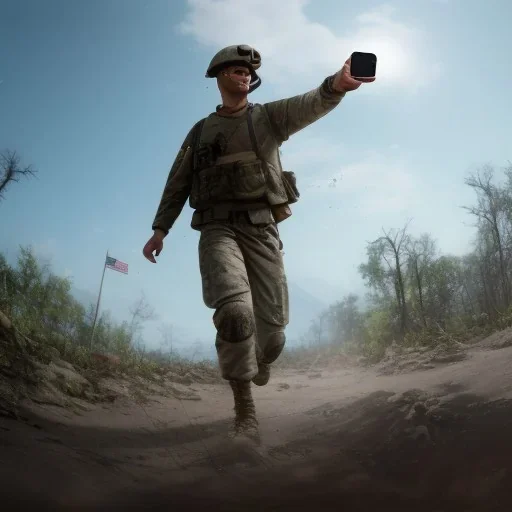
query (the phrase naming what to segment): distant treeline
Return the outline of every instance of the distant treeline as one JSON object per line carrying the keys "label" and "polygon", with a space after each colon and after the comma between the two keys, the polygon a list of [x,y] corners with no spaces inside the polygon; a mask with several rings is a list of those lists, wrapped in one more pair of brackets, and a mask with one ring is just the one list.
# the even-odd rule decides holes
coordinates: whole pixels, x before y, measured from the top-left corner
{"label": "distant treeline", "polygon": [[350,294],[331,306],[314,321],[305,339],[311,343],[334,343],[363,353],[377,360],[393,341],[398,344],[435,343],[440,340],[463,338],[494,328],[508,326],[512,319],[511,303],[512,299],[511,281],[512,275],[512,165],[505,169],[503,184],[496,184],[495,171],[491,166],[485,166],[465,179],[465,184],[473,189],[476,195],[475,205],[464,207],[475,222],[476,228],[473,251],[461,257],[441,254],[436,242],[428,232],[415,237],[410,231],[410,223],[399,229],[383,230],[383,235],[367,245],[367,261],[359,265],[359,271],[368,289],[369,306],[363,309],[359,305],[360,300],[356,294]]}

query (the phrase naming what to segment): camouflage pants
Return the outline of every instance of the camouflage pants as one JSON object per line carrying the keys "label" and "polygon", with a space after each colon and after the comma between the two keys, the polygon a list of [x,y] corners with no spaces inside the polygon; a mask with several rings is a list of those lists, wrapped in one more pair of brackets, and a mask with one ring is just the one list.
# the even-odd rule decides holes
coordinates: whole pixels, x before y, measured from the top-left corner
{"label": "camouflage pants", "polygon": [[250,381],[258,372],[257,362],[273,363],[284,348],[285,338],[284,331],[288,321],[288,290],[279,243],[279,235],[275,225],[252,225],[248,219],[241,218],[236,222],[214,222],[202,226],[199,244],[199,257],[204,303],[215,311],[213,321],[217,330],[216,347],[222,376],[226,379]]}

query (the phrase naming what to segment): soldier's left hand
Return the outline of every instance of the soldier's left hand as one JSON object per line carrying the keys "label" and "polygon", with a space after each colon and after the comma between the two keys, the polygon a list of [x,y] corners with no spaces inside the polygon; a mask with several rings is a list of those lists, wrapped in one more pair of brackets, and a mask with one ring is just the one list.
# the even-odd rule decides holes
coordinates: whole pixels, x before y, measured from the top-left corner
{"label": "soldier's left hand", "polygon": [[340,71],[336,74],[332,85],[335,90],[348,92],[355,90],[360,87],[364,83],[369,83],[375,81],[376,77],[364,78],[357,80],[351,76],[350,71],[351,58],[349,57],[344,64]]}

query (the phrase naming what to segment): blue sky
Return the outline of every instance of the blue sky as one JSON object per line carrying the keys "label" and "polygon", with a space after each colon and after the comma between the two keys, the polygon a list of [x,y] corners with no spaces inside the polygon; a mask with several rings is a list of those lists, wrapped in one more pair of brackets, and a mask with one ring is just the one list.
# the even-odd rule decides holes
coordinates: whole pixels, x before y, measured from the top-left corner
{"label": "blue sky", "polygon": [[463,181],[468,172],[487,162],[500,169],[511,159],[510,88],[512,77],[510,62],[512,4],[505,0],[334,1],[256,0],[249,3],[235,0],[146,1],[122,0],[65,1],[3,0],[0,31],[0,149],[16,149],[25,163],[36,166],[39,178],[12,185],[0,207],[0,249],[13,258],[19,245],[32,245],[40,255],[50,258],[57,273],[71,276],[76,288],[97,294],[105,253],[129,263],[129,275],[107,271],[102,305],[122,319],[142,289],[160,317],[148,331],[151,345],[158,344],[156,326],[161,321],[178,324],[189,339],[213,340],[212,312],[203,305],[197,258],[198,233],[189,228],[191,210],[187,205],[168,238],[157,266],[146,261],[140,252],[151,233],[151,225],[170,166],[184,137],[194,122],[211,112],[219,101],[215,80],[203,78],[210,59],[222,46],[247,42],[262,51],[262,86],[251,97],[252,102],[264,102],[308,91],[338,69],[353,50],[372,51],[378,55],[378,81],[348,95],[334,112],[295,136],[283,146],[283,166],[296,172],[303,197],[293,208],[294,216],[281,226],[289,280],[326,304],[349,292],[363,290],[356,266],[364,259],[366,242],[379,236],[382,228],[399,228],[411,217],[411,233],[431,232],[444,253],[461,254],[469,249],[473,232],[470,219],[460,206],[475,199]]}

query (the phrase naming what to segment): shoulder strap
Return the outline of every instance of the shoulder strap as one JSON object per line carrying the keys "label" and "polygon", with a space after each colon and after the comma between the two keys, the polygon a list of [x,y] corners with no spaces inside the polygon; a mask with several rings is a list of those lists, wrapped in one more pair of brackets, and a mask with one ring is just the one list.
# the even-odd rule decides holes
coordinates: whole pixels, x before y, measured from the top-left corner
{"label": "shoulder strap", "polygon": [[[252,118],[253,104],[249,104],[248,111],[247,119],[249,134],[253,150],[256,155],[261,162],[267,174],[270,173],[266,162],[262,157],[260,152],[259,147],[255,133],[253,122]],[[279,242],[279,250],[283,250],[283,244],[280,238],[279,230],[277,221],[275,223],[275,227],[277,231]]]}
{"label": "shoulder strap", "polygon": [[248,129],[251,142],[252,148],[257,157],[261,160],[264,165],[266,164],[261,157],[261,155],[259,147],[255,133],[253,121],[252,116],[252,112],[254,107],[251,103],[248,107],[247,116]]}
{"label": "shoulder strap", "polygon": [[202,133],[202,129],[205,122],[206,118],[203,118],[195,124],[192,130],[192,141],[191,146],[193,153],[193,164],[194,170],[196,167],[196,156],[197,150],[199,146],[201,133]]}

